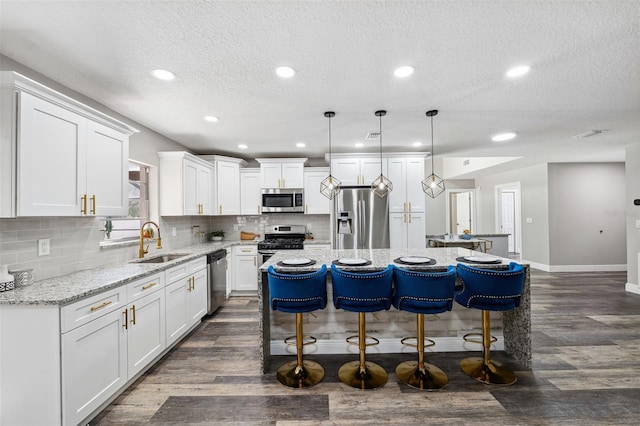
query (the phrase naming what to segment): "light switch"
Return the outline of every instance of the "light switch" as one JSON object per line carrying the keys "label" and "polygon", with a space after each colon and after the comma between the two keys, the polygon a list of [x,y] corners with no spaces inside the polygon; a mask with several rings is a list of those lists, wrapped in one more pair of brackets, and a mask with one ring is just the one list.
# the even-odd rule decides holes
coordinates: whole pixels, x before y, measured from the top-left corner
{"label": "light switch", "polygon": [[50,239],[42,239],[38,240],[38,256],[45,256],[50,255]]}
{"label": "light switch", "polygon": [[640,228],[640,219],[637,219],[635,223],[636,227],[636,228]]}
{"label": "light switch", "polygon": [[533,223],[533,218],[529,217],[526,218],[526,223],[530,224]]}
{"label": "light switch", "polygon": [[172,235],[174,238],[177,234],[177,232],[176,227],[172,227]]}

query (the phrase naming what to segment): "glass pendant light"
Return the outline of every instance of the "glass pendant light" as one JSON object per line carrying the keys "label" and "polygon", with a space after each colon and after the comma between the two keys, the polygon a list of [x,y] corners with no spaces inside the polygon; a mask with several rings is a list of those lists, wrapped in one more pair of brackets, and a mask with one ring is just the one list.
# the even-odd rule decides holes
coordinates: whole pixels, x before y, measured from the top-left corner
{"label": "glass pendant light", "polygon": [[335,116],[335,112],[331,111],[327,111],[323,115],[329,119],[329,159],[330,171],[329,176],[322,181],[320,185],[320,191],[326,198],[333,199],[340,191],[341,181],[332,176],[331,171],[332,171],[331,164],[331,118]]}
{"label": "glass pendant light", "polygon": [[438,110],[431,110],[426,112],[426,116],[431,118],[431,161],[432,165],[431,169],[432,173],[426,178],[422,182],[422,187],[424,192],[432,198],[436,197],[445,191],[445,184],[443,179],[437,176],[434,172],[433,132],[433,117],[438,114]]}
{"label": "glass pendant light", "polygon": [[389,194],[393,189],[393,185],[391,181],[386,177],[382,173],[383,169],[382,156],[382,117],[386,115],[386,110],[380,110],[375,112],[375,114],[379,119],[379,130],[380,152],[380,168],[381,172],[379,177],[374,180],[371,185],[371,189],[378,197],[383,198]]}

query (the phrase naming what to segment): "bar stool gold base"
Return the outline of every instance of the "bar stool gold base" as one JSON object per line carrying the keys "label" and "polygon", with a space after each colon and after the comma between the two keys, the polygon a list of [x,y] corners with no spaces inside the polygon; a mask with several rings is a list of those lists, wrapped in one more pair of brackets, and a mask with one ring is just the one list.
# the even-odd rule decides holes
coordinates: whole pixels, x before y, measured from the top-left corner
{"label": "bar stool gold base", "polygon": [[486,363],[482,357],[469,357],[461,360],[460,365],[462,371],[470,377],[483,383],[490,384],[511,385],[517,381],[517,377],[515,373],[498,362],[489,360]]}
{"label": "bar stool gold base", "polygon": [[353,361],[342,365],[338,371],[338,377],[343,383],[354,388],[365,390],[375,389],[383,386],[386,384],[388,377],[387,373],[384,368],[377,364],[372,362],[365,362],[365,366],[364,371],[361,371],[359,361]]}
{"label": "bar stool gold base", "polygon": [[425,390],[436,390],[444,388],[448,383],[448,377],[441,369],[434,365],[427,363],[423,363],[424,369],[420,370],[418,361],[406,361],[399,364],[396,368],[396,374],[399,380],[408,385],[415,388]]}
{"label": "bar stool gold base", "polygon": [[277,370],[276,377],[279,382],[286,387],[295,388],[307,388],[315,385],[321,382],[324,377],[324,370],[322,366],[316,362],[308,360],[304,360],[302,363],[302,368],[298,368],[296,360],[284,364]]}

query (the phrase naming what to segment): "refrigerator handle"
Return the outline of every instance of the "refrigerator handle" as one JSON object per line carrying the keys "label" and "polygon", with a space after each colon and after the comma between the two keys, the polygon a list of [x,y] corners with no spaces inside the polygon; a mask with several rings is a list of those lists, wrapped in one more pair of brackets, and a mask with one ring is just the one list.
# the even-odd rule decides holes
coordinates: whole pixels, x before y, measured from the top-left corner
{"label": "refrigerator handle", "polygon": [[359,236],[359,248],[365,248],[365,200],[359,200],[358,217],[359,222],[358,226]]}

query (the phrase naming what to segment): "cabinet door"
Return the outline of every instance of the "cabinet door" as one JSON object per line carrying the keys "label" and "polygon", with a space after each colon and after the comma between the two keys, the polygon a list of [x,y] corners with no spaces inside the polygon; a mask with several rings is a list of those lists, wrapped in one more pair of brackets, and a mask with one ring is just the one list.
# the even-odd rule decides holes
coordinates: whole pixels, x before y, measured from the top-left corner
{"label": "cabinet door", "polygon": [[167,346],[171,345],[181,337],[188,330],[187,321],[187,296],[188,290],[187,278],[176,280],[165,288],[166,317],[166,340]]}
{"label": "cabinet door", "polygon": [[[198,166],[197,173],[196,204],[200,204],[199,214],[211,215],[214,214],[213,201],[213,169],[203,166]],[[197,205],[195,210],[198,210]]]}
{"label": "cabinet door", "polygon": [[227,285],[226,294],[227,299],[231,293],[234,289],[235,283],[234,279],[232,258],[231,251],[228,251],[226,258],[226,273],[227,271],[226,278]]}
{"label": "cabinet door", "polygon": [[145,296],[129,304],[128,309],[127,343],[128,363],[128,377],[131,378],[140,371],[162,352],[166,347],[165,306],[165,294],[163,290],[159,290]]}
{"label": "cabinet door", "polygon": [[240,214],[239,167],[237,163],[218,161],[216,163],[217,183],[218,181],[217,189],[218,205],[216,213],[220,215],[235,215]]}
{"label": "cabinet door", "polygon": [[257,291],[257,254],[245,255],[238,254],[234,256],[235,285],[233,289],[240,291]]}
{"label": "cabinet door", "polygon": [[280,188],[282,183],[281,180],[282,180],[281,163],[266,163],[265,164],[261,164],[262,188]]}
{"label": "cabinet door", "polygon": [[82,198],[85,194],[86,184],[86,119],[77,114],[24,92],[20,96],[20,117],[18,126],[17,209],[17,216],[81,216]]}
{"label": "cabinet door", "polygon": [[187,160],[183,160],[183,191],[184,215],[197,215],[199,211],[198,204],[199,204],[198,197],[197,187],[199,175],[199,168],[197,164]]}
{"label": "cabinet door", "polygon": [[[390,245],[390,249],[406,248],[407,244],[407,213],[390,213],[389,216]],[[424,238],[424,234],[422,237]]]}
{"label": "cabinet door", "polygon": [[344,186],[359,185],[360,183],[360,163],[358,159],[354,158],[340,158],[338,159],[332,160],[332,164],[333,176],[340,180]]}
{"label": "cabinet door", "polygon": [[207,271],[206,268],[192,274],[191,279],[192,281],[191,288],[188,292],[187,297],[187,319],[188,327],[196,323],[200,322],[201,318],[207,314]]}
{"label": "cabinet door", "polygon": [[[406,182],[405,186],[407,205],[407,211],[412,212],[425,212],[425,194],[422,189],[422,181],[425,177],[424,158],[418,157],[419,158],[410,157],[406,159]],[[395,181],[394,183],[394,192],[395,190]]]}
{"label": "cabinet door", "polygon": [[403,212],[408,211],[406,192],[406,160],[403,158],[389,158],[387,161],[388,164],[387,169],[387,176],[393,184],[393,191],[388,194],[389,200],[389,212]]}
{"label": "cabinet door", "polygon": [[128,136],[101,124],[87,120],[87,192],[89,210],[86,214],[105,216],[128,216],[128,159],[129,151]]}
{"label": "cabinet door", "polygon": [[240,207],[241,209],[240,214],[245,215],[252,215],[261,214],[261,201],[260,172],[240,172]]}
{"label": "cabinet door", "polygon": [[304,174],[304,163],[282,163],[281,167],[282,179],[282,187],[289,188],[303,188],[304,182],[303,176]]}
{"label": "cabinet door", "polygon": [[[361,185],[366,185],[370,186],[374,180],[378,178],[381,172],[386,175],[386,163],[383,159],[381,164],[380,158],[365,158],[361,160],[360,173],[362,177]],[[394,183],[394,192],[395,190],[395,182],[391,181]]]}
{"label": "cabinet door", "polygon": [[122,310],[116,310],[71,331],[62,335],[62,388],[63,424],[77,424],[97,408],[127,382],[127,352],[126,331],[123,326],[124,316]]}
{"label": "cabinet door", "polygon": [[304,172],[304,190],[305,214],[330,214],[331,201],[320,192],[320,188],[321,182],[329,175],[328,170],[325,172],[314,171],[312,172]]}
{"label": "cabinet door", "polygon": [[407,248],[426,248],[426,232],[425,213],[407,213]]}

